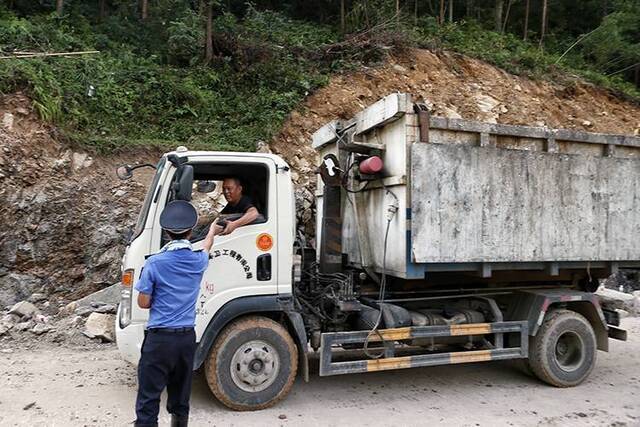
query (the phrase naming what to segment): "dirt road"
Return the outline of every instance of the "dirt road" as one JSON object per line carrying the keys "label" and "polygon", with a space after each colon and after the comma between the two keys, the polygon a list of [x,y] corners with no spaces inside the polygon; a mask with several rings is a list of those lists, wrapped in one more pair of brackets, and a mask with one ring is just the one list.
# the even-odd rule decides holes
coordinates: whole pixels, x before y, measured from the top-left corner
{"label": "dirt road", "polygon": [[[610,354],[600,352],[596,368],[587,382],[577,388],[555,389],[525,376],[507,363],[473,364],[322,378],[313,375],[309,384],[298,381],[289,397],[275,408],[253,413],[234,413],[224,408],[213,399],[202,377],[196,376],[192,397],[191,426],[340,425],[451,425],[455,426],[538,425],[640,426],[640,317],[624,320],[623,326],[631,332],[629,342],[612,341]],[[135,418],[133,407],[136,389],[135,369],[121,360],[115,346],[97,350],[53,348],[12,349],[6,342],[0,350],[0,391],[0,425],[61,426],[112,426],[127,425]],[[160,425],[168,425],[169,419],[163,408]]]}

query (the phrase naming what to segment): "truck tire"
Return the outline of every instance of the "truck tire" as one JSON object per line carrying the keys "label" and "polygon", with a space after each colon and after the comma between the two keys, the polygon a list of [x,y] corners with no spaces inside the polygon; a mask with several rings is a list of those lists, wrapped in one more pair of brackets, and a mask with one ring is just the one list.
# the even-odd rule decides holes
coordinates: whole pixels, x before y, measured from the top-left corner
{"label": "truck tire", "polygon": [[268,318],[260,316],[248,316],[235,321],[225,327],[216,340],[205,362],[205,376],[210,389],[219,401],[231,409],[241,411],[260,410],[274,405],[288,394],[293,384],[297,372],[298,356],[296,345],[287,330],[280,324]]}
{"label": "truck tire", "polygon": [[536,336],[530,338],[529,351],[529,366],[536,377],[549,384],[558,387],[569,387],[578,385],[586,379],[594,367],[596,359],[596,337],[591,325],[584,316],[569,310],[559,309],[548,313]]}

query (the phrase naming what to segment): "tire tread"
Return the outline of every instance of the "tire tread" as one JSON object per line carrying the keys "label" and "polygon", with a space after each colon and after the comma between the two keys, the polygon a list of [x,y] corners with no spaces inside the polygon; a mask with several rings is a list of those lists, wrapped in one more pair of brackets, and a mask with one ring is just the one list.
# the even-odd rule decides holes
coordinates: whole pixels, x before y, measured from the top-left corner
{"label": "tire tread", "polygon": [[[275,405],[280,401],[288,394],[292,387],[297,373],[298,363],[298,353],[297,348],[287,329],[277,322],[269,318],[261,316],[246,316],[233,322],[224,328],[216,340],[205,362],[205,376],[208,384],[212,392],[219,401],[232,410],[243,411],[261,410]],[[284,340],[289,348],[291,357],[290,375],[286,383],[276,397],[264,403],[257,405],[249,405],[237,403],[228,397],[222,388],[218,380],[217,371],[217,356],[220,352],[224,344],[233,336],[246,330],[256,328],[261,328],[270,329],[279,334]]]}
{"label": "tire tread", "polygon": [[[547,314],[536,336],[530,337],[529,344],[529,353],[528,366],[536,377],[545,382],[556,387],[564,388],[573,386],[578,384],[567,383],[557,378],[548,371],[545,365],[546,351],[544,338],[548,331],[555,326],[555,324],[560,317],[572,318],[585,323],[590,327],[592,327],[585,317],[578,313],[571,310],[563,309],[555,309]],[[595,363],[595,356],[592,365],[585,376],[580,382],[588,376]]]}

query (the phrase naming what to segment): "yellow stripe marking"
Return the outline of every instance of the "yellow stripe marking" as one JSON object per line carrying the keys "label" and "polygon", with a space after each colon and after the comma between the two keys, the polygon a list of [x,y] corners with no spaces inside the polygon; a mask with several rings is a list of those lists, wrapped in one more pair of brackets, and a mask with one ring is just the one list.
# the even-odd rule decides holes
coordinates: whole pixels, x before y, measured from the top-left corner
{"label": "yellow stripe marking", "polygon": [[480,323],[476,324],[472,324],[450,325],[450,332],[451,336],[478,335],[486,334],[491,333],[491,325],[488,323]]}
{"label": "yellow stripe marking", "polygon": [[450,363],[453,364],[465,363],[485,361],[490,361],[492,358],[490,350],[480,350],[478,351],[472,351],[456,353],[450,353]]}
{"label": "yellow stripe marking", "polygon": [[380,359],[371,360],[367,361],[367,372],[396,369],[411,368],[411,356],[405,356],[403,357],[399,357]]}
{"label": "yellow stripe marking", "polygon": [[380,335],[385,340],[396,340],[411,339],[411,327],[402,327],[404,328],[385,329],[379,330],[370,334],[370,338],[369,341],[380,341]]}

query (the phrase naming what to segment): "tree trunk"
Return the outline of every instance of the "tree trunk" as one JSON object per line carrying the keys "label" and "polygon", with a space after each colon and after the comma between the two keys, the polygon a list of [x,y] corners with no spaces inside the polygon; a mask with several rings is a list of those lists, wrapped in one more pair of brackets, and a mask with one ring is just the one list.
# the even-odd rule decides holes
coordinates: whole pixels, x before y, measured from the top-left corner
{"label": "tree trunk", "polygon": [[345,0],[341,0],[340,3],[340,30],[343,35],[344,35],[346,31],[345,24]]}
{"label": "tree trunk", "polygon": [[363,9],[364,7],[365,21],[365,25],[367,29],[370,28],[370,24],[369,11],[368,2],[367,0],[363,0],[363,5],[364,3]]}
{"label": "tree trunk", "polygon": [[609,1],[605,0],[603,2],[603,17],[607,16],[608,12],[608,2]]}
{"label": "tree trunk", "polygon": [[514,0],[509,0],[504,20],[502,27],[502,32],[503,34],[506,30],[506,27],[508,22],[510,11],[513,1]]}
{"label": "tree trunk", "polygon": [[528,37],[528,24],[529,18],[530,4],[530,0],[526,0],[525,10],[524,23],[523,40],[526,41]]}
{"label": "tree trunk", "polygon": [[472,10],[473,0],[466,0],[466,11],[465,16],[467,17],[471,17],[472,15]]}
{"label": "tree trunk", "polygon": [[445,14],[445,0],[440,0],[439,16],[438,21],[439,24],[442,25],[444,24]]}
{"label": "tree trunk", "polygon": [[63,11],[63,8],[64,0],[56,0],[56,11],[58,15],[62,15]]}
{"label": "tree trunk", "polygon": [[418,18],[418,0],[414,0],[414,26],[417,26]]}
{"label": "tree trunk", "polygon": [[141,17],[142,21],[143,21],[147,20],[148,16],[148,0],[142,0],[141,3]]}
{"label": "tree trunk", "polygon": [[542,49],[544,45],[544,39],[546,31],[547,21],[547,6],[548,2],[547,0],[543,0],[542,16],[541,25],[541,33],[539,43],[539,48]]}
{"label": "tree trunk", "polygon": [[453,21],[453,14],[454,4],[454,0],[449,0],[449,10],[448,8],[449,16],[449,22],[452,23]]}
{"label": "tree trunk", "polygon": [[430,11],[431,15],[436,16],[437,14],[436,9],[434,5],[432,0],[428,0],[427,3],[428,6]]}
{"label": "tree trunk", "polygon": [[205,63],[208,64],[212,61],[213,57],[213,36],[212,31],[213,9],[213,0],[209,0],[207,4],[206,32],[205,53]]}
{"label": "tree trunk", "polygon": [[105,19],[106,15],[106,4],[107,0],[99,0],[99,20],[102,21]]}
{"label": "tree trunk", "polygon": [[396,21],[398,25],[400,22],[400,0],[396,0]]}
{"label": "tree trunk", "polygon": [[504,5],[504,0],[496,0],[495,13],[494,19],[495,23],[495,30],[496,32],[500,32],[502,27],[502,20]]}

